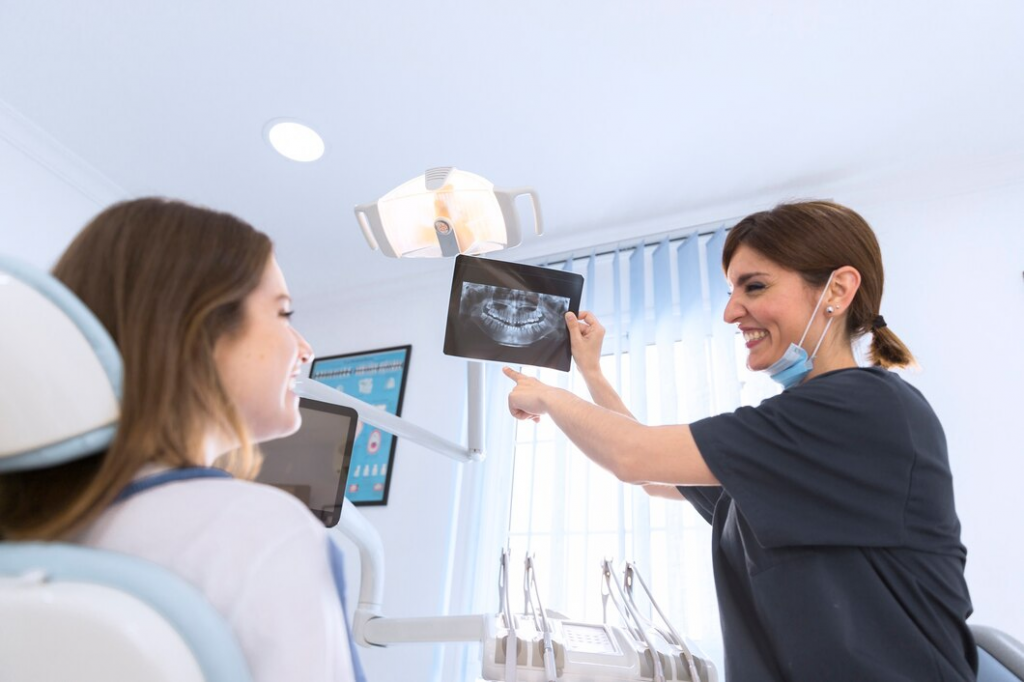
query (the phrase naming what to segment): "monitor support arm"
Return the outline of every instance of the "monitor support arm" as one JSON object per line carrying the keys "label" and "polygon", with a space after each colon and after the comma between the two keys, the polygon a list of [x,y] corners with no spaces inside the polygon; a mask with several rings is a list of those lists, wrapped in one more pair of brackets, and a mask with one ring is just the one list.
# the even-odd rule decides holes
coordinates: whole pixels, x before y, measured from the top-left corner
{"label": "monitor support arm", "polygon": [[353,408],[357,411],[361,421],[378,427],[398,437],[409,440],[460,462],[483,460],[483,370],[482,363],[470,361],[467,368],[467,446],[461,446],[434,433],[388,412],[310,378],[302,378],[296,381],[295,393],[301,397]]}
{"label": "monitor support arm", "polygon": [[[345,500],[339,523],[332,533],[346,537],[354,543],[359,551],[361,576],[359,602],[353,617],[352,633],[356,641],[363,646],[385,646],[396,643],[427,642],[479,642],[484,634],[485,615],[406,618],[387,618],[382,616],[384,563],[383,546],[378,532],[351,503]],[[305,378],[297,380],[295,391],[301,397],[354,408],[363,421],[461,462],[483,460],[483,365],[478,362],[469,362],[467,370],[467,446],[461,446],[392,414],[312,379]]]}
{"label": "monitor support arm", "polygon": [[379,533],[347,499],[338,524],[331,532],[351,540],[359,550],[361,579],[358,605],[353,615],[352,632],[355,641],[362,646],[386,646],[390,644],[428,642],[479,642],[484,635],[485,615],[396,618],[384,617],[382,611],[383,600],[384,552]]}

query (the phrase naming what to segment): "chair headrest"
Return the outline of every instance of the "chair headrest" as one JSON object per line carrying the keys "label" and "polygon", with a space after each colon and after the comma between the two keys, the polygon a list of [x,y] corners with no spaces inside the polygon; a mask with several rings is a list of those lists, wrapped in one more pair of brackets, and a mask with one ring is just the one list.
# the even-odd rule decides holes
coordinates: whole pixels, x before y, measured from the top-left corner
{"label": "chair headrest", "polygon": [[88,308],[65,286],[46,272],[18,260],[0,254],[0,312],[5,322],[0,338],[0,409],[0,472],[5,472],[49,467],[105,450],[113,439],[120,414],[123,368],[119,351],[109,334]]}

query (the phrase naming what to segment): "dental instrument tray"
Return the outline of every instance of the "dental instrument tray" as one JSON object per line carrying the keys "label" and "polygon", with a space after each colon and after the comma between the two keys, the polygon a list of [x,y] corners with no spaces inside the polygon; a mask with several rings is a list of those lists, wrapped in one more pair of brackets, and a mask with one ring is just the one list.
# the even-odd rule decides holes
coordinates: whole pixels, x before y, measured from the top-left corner
{"label": "dental instrument tray", "polygon": [[513,364],[523,364],[568,371],[571,364],[570,340],[564,319],[565,313],[570,311],[578,315],[584,279],[581,275],[566,271],[460,255],[456,258],[445,334],[444,353],[448,355]]}
{"label": "dental instrument tray", "polygon": [[[541,604],[533,554],[526,555],[523,586],[524,606],[521,613],[512,613],[511,602],[509,549],[502,551],[498,584],[499,609],[497,613],[485,619],[482,656],[482,679],[493,682],[718,682],[717,668],[690,641],[680,635],[667,619],[634,565],[627,561],[621,576],[608,558],[602,564],[602,598],[605,615],[603,624],[573,621]],[[608,603],[614,606],[622,622],[621,627],[608,622]],[[637,603],[634,594],[637,584],[643,591],[648,603]],[[648,604],[662,621],[661,627],[646,614]]]}

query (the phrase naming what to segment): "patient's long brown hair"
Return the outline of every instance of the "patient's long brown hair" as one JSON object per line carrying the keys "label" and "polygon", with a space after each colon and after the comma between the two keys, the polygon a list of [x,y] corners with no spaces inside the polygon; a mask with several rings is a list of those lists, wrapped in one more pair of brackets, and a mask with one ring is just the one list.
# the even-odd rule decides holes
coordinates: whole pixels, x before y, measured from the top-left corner
{"label": "patient's long brown hair", "polygon": [[215,340],[243,325],[243,299],[258,286],[272,253],[270,238],[231,215],[157,197],[118,203],[99,214],[78,235],[53,269],[53,274],[73,291],[107,328],[125,360],[122,411],[115,440],[106,452],[56,467],[0,476],[0,535],[10,539],[52,539],[67,536],[97,517],[146,462],[175,467],[205,465],[204,441],[214,428],[232,436],[241,445],[224,466],[243,477],[253,473],[256,457],[246,428],[220,381],[213,355]]}

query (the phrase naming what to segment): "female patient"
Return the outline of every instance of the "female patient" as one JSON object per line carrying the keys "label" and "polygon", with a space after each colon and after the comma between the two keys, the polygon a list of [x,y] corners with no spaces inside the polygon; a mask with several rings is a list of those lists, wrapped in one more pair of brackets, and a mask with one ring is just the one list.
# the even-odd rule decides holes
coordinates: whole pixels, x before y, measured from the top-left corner
{"label": "female patient", "polygon": [[[119,346],[125,364],[122,414],[115,440],[106,452],[51,469],[0,476],[0,534],[11,539],[62,539],[142,557],[171,569],[201,589],[236,633],[255,680],[347,681],[357,679],[344,616],[333,580],[326,531],[301,503],[282,491],[247,481],[259,470],[255,443],[292,434],[300,425],[298,399],[292,389],[301,365],[312,358],[312,348],[290,324],[291,300],[269,238],[233,216],[163,199],[142,199],[114,205],[100,214],[80,233],[52,270],[95,314]],[[129,484],[148,489],[128,497]],[[161,480],[172,481],[150,488],[140,482]],[[215,462],[239,479],[212,468]]]}

